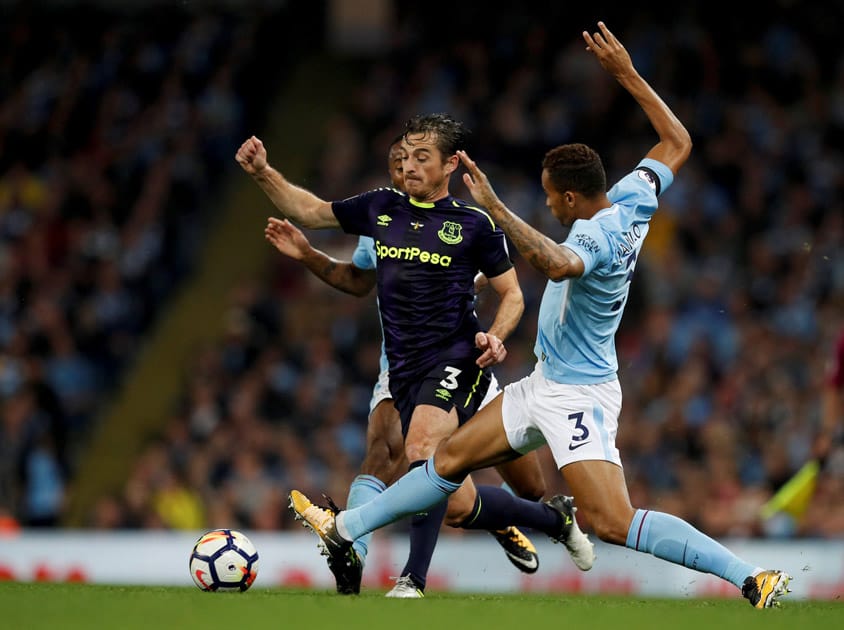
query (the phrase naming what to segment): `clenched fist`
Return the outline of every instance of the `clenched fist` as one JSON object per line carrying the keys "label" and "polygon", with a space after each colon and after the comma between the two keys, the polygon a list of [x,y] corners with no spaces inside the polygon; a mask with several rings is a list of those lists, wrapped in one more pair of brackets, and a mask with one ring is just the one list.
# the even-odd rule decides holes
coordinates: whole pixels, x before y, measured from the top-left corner
{"label": "clenched fist", "polygon": [[235,159],[248,174],[253,175],[264,169],[267,165],[267,153],[262,141],[253,135],[243,143],[236,153]]}

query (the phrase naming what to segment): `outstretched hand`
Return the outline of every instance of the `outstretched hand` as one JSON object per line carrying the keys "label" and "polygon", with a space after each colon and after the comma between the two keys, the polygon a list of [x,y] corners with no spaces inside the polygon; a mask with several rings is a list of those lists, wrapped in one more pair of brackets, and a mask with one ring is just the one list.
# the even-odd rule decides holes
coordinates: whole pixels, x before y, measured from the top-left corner
{"label": "outstretched hand", "polygon": [[598,21],[600,31],[590,35],[588,31],[583,31],[582,36],[587,45],[586,50],[594,54],[604,69],[614,76],[619,77],[634,67],[628,52],[617,38],[607,27],[604,22]]}
{"label": "outstretched hand", "polygon": [[477,332],[475,339],[476,347],[483,351],[482,355],[477,359],[476,364],[483,369],[500,363],[507,357],[507,351],[502,341],[496,336],[492,334],[484,332]]}
{"label": "outstretched hand", "polygon": [[311,246],[304,233],[286,219],[279,219],[271,216],[265,229],[265,236],[269,242],[273,244],[280,252],[296,260],[302,260],[306,254],[311,248]]}
{"label": "outstretched hand", "polygon": [[238,150],[235,157],[236,160],[247,173],[253,175],[264,169],[267,165],[267,153],[262,141],[253,135],[244,142]]}
{"label": "outstretched hand", "polygon": [[463,174],[463,180],[474,200],[483,207],[489,209],[493,206],[501,203],[484,172],[480,170],[476,163],[469,157],[465,151],[459,150],[456,153],[466,168],[468,172]]}

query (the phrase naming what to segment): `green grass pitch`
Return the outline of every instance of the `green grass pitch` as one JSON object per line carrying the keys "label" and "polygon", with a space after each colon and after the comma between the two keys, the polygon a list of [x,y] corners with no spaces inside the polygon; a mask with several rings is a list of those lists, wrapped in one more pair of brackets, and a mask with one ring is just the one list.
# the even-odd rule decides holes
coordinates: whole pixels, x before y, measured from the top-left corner
{"label": "green grass pitch", "polygon": [[11,630],[97,628],[127,630],[247,628],[253,629],[376,630],[479,630],[648,629],[666,630],[727,629],[754,630],[844,628],[844,603],[837,601],[785,601],[781,609],[756,611],[743,600],[655,599],[564,595],[476,594],[430,593],[424,600],[387,600],[380,591],[367,590],[359,597],[341,597],[332,592],[257,588],[245,593],[204,593],[194,588],[0,582],[0,627]]}

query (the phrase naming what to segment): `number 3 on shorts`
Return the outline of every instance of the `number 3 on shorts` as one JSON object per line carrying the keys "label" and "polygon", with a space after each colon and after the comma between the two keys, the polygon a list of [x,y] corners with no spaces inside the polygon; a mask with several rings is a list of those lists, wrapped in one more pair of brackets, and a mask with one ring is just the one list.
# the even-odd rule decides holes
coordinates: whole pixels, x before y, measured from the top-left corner
{"label": "number 3 on shorts", "polygon": [[448,390],[453,390],[458,388],[459,384],[456,378],[461,374],[462,370],[449,366],[445,366],[444,371],[448,374],[447,377],[440,381],[440,386]]}
{"label": "number 3 on shorts", "polygon": [[567,419],[576,421],[575,422],[573,429],[577,432],[572,435],[571,442],[569,446],[569,451],[574,450],[589,443],[585,441],[590,437],[590,432],[586,425],[583,422],[584,412],[577,412],[569,415]]}

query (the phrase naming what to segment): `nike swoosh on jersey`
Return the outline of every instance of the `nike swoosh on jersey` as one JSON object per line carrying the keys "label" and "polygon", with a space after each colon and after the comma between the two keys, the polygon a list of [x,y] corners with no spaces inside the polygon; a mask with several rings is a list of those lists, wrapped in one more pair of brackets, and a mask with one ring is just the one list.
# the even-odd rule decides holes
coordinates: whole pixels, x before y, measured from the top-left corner
{"label": "nike swoosh on jersey", "polygon": [[590,441],[584,442],[576,445],[572,443],[569,444],[569,451],[573,451],[581,447],[591,443],[591,439]]}

